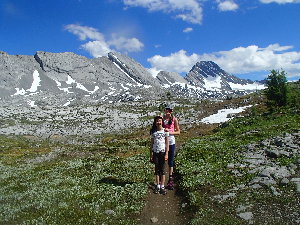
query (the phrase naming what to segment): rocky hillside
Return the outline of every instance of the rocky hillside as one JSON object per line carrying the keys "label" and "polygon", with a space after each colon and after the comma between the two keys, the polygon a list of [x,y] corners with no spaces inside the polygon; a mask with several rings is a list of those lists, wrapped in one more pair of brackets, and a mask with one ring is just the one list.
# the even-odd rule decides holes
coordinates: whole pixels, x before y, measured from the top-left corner
{"label": "rocky hillside", "polygon": [[266,113],[258,114],[254,106],[245,118],[241,117],[224,124],[209,135],[195,138],[185,144],[177,156],[178,181],[182,192],[185,196],[189,205],[188,209],[194,212],[191,224],[294,224],[299,224],[299,216],[300,170],[300,142],[299,111],[292,109],[286,110],[282,108],[280,113]]}
{"label": "rocky hillside", "polygon": [[235,94],[240,95],[263,88],[263,85],[247,80],[243,80],[229,74],[224,71],[216,64],[212,62],[198,62],[185,77],[173,72],[162,71],[154,78],[149,71],[140,64],[131,58],[116,52],[109,53],[107,57],[103,57],[91,59],[69,52],[61,53],[54,53],[38,51],[34,56],[14,55],[10,55],[4,52],[0,52],[0,97],[2,100],[19,101],[31,102],[32,106],[42,102],[46,99],[53,104],[66,105],[79,101],[92,102],[106,101],[115,102],[156,99],[160,98],[168,93],[180,98],[225,98],[226,96]]}

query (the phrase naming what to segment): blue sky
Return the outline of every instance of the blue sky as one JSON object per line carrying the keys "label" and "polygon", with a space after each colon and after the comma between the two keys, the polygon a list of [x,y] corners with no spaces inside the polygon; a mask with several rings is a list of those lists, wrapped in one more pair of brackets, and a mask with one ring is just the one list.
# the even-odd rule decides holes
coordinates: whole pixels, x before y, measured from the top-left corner
{"label": "blue sky", "polygon": [[196,62],[203,60],[211,60],[215,62],[226,71],[239,77],[255,80],[264,79],[272,69],[285,70],[289,80],[295,80],[300,78],[300,0],[53,0],[49,1],[33,0],[0,0],[0,50],[13,55],[34,55],[36,51],[61,52],[73,52],[90,58],[104,56],[110,51],[118,51],[131,57],[154,73],[161,70],[186,74]]}

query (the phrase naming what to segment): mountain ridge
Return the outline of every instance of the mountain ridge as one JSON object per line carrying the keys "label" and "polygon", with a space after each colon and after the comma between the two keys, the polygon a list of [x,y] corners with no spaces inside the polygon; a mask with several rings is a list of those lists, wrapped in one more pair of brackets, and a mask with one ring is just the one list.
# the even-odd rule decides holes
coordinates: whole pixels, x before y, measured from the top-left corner
{"label": "mountain ridge", "polygon": [[[61,97],[55,101],[65,105],[67,101],[76,101],[83,98],[88,101],[111,101],[109,102],[145,100],[150,99],[160,98],[169,92],[174,96],[181,98],[224,98],[229,95],[242,95],[262,88],[261,84],[246,80],[241,79],[229,74],[223,70],[215,63],[211,61],[198,61],[184,78],[177,73],[164,71],[159,72],[154,78],[149,71],[133,59],[117,52],[110,52],[107,56],[91,59],[76,54],[71,52],[55,53],[41,51],[37,51],[34,56],[10,55],[5,52],[0,52],[0,66],[2,69],[0,72],[0,98],[3,99],[14,97],[31,97],[33,102],[43,96],[43,98],[59,96]],[[233,85],[240,85],[235,89]],[[251,85],[257,87],[251,89]]]}

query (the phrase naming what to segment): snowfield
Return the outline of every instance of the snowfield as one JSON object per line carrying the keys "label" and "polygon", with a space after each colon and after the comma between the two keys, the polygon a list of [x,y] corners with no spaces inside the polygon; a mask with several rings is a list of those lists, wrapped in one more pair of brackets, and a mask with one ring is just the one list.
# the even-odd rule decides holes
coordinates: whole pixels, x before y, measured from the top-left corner
{"label": "snowfield", "polygon": [[228,114],[236,114],[242,112],[247,108],[251,107],[253,105],[249,105],[249,106],[240,107],[235,109],[232,108],[228,109],[224,109],[218,110],[218,113],[211,115],[202,119],[201,122],[204,123],[208,124],[219,123],[225,122],[231,119],[232,118],[227,118]]}

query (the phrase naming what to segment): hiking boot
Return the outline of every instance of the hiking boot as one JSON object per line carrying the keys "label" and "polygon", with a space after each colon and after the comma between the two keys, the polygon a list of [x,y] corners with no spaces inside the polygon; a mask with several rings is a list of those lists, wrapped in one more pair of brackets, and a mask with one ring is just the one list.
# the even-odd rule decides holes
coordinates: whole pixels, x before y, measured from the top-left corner
{"label": "hiking boot", "polygon": [[161,188],[160,190],[160,194],[165,195],[166,195],[167,192],[166,192],[165,188]]}
{"label": "hiking boot", "polygon": [[153,192],[154,194],[158,194],[160,190],[157,185],[156,185]]}
{"label": "hiking boot", "polygon": [[167,185],[167,189],[172,190],[174,189],[174,184],[173,180],[169,180],[168,184]]}

